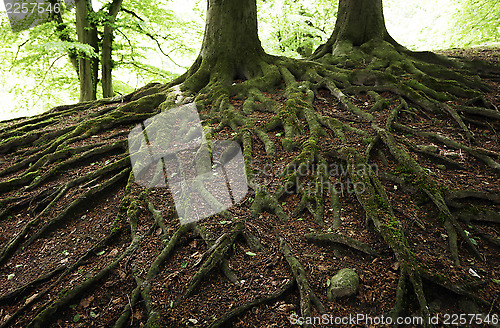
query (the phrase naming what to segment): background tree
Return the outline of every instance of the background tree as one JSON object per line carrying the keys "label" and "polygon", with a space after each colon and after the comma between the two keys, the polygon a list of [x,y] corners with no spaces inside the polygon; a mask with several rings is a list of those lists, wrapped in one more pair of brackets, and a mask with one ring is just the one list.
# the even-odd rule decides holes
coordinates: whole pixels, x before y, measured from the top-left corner
{"label": "background tree", "polygon": [[329,22],[334,21],[337,13],[337,4],[330,1],[319,0],[309,1],[299,1],[287,0],[285,1],[274,1],[258,2],[259,24],[259,33],[264,47],[268,53],[276,55],[282,55],[295,58],[306,57],[310,56],[315,49],[321,44],[327,41],[331,33],[331,27]]}
{"label": "background tree", "polygon": [[[5,73],[4,88],[11,91],[2,97],[13,97],[12,104],[25,113],[29,108],[48,109],[59,103],[70,103],[79,100],[78,54],[98,62],[98,68],[102,68],[101,61],[109,57],[89,45],[78,43],[75,22],[75,9],[66,12],[61,16],[56,16],[56,20],[19,33],[11,33],[7,17],[2,15],[3,32],[0,36],[3,46],[1,55],[3,62],[10,64],[2,67]],[[181,56],[195,56],[195,50],[202,38],[197,22],[178,17],[172,10],[161,8],[159,2],[150,1],[148,6],[132,1],[126,3],[113,24],[109,19],[109,8],[106,4],[101,8],[96,8],[90,19],[97,28],[99,38],[103,38],[105,26],[115,29],[114,44],[104,43],[113,46],[112,66],[115,70],[115,81],[111,82],[117,94],[124,94],[151,80],[166,82],[180,73],[186,63]],[[109,90],[109,79],[103,79],[93,71],[94,77],[90,76],[87,81],[98,84],[91,87],[96,91],[98,97],[103,97],[101,84],[107,80]],[[191,42],[180,42],[178,35],[190,36]],[[12,83],[24,77],[25,83],[21,80],[18,85]],[[109,72],[109,65],[105,63],[104,67]],[[146,21],[145,17],[153,17]],[[99,47],[103,44],[100,40]]]}
{"label": "background tree", "polygon": [[453,19],[454,24],[451,24],[451,28],[449,32],[451,36],[451,46],[459,47],[489,43],[496,43],[500,42],[500,31],[498,22],[500,21],[500,4],[495,1],[456,0],[456,5],[461,9],[455,11]]}

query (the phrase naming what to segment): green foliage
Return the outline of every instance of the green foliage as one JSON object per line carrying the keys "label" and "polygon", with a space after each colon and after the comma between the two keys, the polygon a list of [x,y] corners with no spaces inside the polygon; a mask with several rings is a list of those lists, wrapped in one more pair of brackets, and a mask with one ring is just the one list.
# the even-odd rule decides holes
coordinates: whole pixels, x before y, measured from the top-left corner
{"label": "green foliage", "polygon": [[42,53],[66,54],[68,51],[72,50],[80,52],[90,57],[99,57],[91,46],[83,44],[77,42],[59,41],[49,41],[39,44],[35,44],[27,46],[25,50],[33,52],[37,54]]}
{"label": "green foliage", "polygon": [[390,0],[384,0],[384,12],[389,33],[399,42],[413,50],[424,50],[443,49],[453,47],[464,47],[500,41],[499,23],[500,19],[500,3],[495,0],[440,0],[438,8],[435,0],[410,0],[406,1]]}
{"label": "green foliage", "polygon": [[450,33],[451,39],[451,45],[461,47],[487,43],[500,42],[500,3],[496,0],[455,0],[457,6],[457,10],[454,14],[453,18],[455,22],[452,33]]}
{"label": "green foliage", "polygon": [[278,0],[274,1],[259,2],[260,36],[263,46],[268,53],[279,55],[283,55],[291,57],[307,57],[322,43],[327,41],[334,27],[337,8],[337,2],[334,1],[318,0],[307,1],[303,0]]}
{"label": "green foliage", "polygon": [[[3,101],[0,110],[0,119],[18,116],[33,115],[63,103],[73,103],[78,101],[78,77],[68,57],[70,51],[82,53],[92,57],[98,56],[92,47],[77,42],[61,41],[60,36],[64,35],[68,39],[77,40],[74,9],[63,14],[62,19],[66,27],[50,22],[19,33],[12,33],[5,13],[0,14],[0,24],[2,28],[0,35],[1,52],[0,57],[3,65],[0,69],[0,95]],[[125,0],[122,7],[129,12],[120,11],[114,24],[115,32],[113,50],[114,69],[113,74],[113,84],[116,94],[125,94],[151,81],[166,82],[183,72],[192,62],[197,53],[202,40],[203,22],[198,15],[204,12],[198,10],[194,17],[181,18],[172,9],[176,0],[167,1],[145,0],[146,1]],[[107,12],[110,0],[101,8],[94,8],[95,12],[90,14],[91,21],[98,26],[98,33],[102,34],[105,25],[110,24]],[[204,1],[198,0],[193,2],[195,6],[201,5]],[[187,43],[185,37],[193,41]]]}
{"label": "green foliage", "polygon": [[73,47],[87,52],[88,48],[79,45],[60,42],[55,37],[54,31],[55,23],[47,23],[29,30],[16,33],[12,33],[5,13],[0,14],[0,23],[2,30],[0,34],[0,43],[2,47],[0,53],[0,60],[3,64],[0,68],[0,95],[2,102],[0,109],[0,115],[2,119],[12,116],[23,116],[37,114],[58,104],[74,102],[77,97],[77,91],[74,87],[78,77],[73,72],[66,55],[67,50]]}

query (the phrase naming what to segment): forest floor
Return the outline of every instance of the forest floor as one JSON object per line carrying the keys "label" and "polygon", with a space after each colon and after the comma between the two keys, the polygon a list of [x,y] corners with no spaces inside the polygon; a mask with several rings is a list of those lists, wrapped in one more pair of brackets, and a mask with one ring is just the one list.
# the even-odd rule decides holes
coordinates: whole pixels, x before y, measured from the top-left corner
{"label": "forest floor", "polygon": [[[292,212],[298,201],[297,197],[286,196],[280,202],[285,212],[293,218],[285,222],[266,212],[253,218],[250,209],[254,195],[250,192],[240,204],[230,209],[233,216],[243,219],[253,235],[257,236],[266,251],[256,252],[239,238],[230,251],[229,265],[239,281],[238,285],[231,283],[218,268],[211,271],[193,294],[174,307],[173,303],[199,268],[199,262],[208,248],[204,240],[191,232],[184,235],[151,284],[151,304],[161,312],[161,324],[167,327],[206,327],[214,320],[240,305],[279,291],[292,277],[286,260],[274,239],[277,231],[293,248],[294,254],[304,266],[309,283],[332,317],[347,317],[361,314],[375,318],[389,312],[394,305],[398,281],[399,263],[377,233],[366,227],[364,212],[353,194],[346,189],[339,195],[342,205],[341,224],[336,232],[368,244],[378,255],[370,255],[346,247],[316,244],[304,239],[306,233],[331,231],[328,225],[331,215],[326,211],[326,226],[318,225],[307,212],[293,217]],[[42,238],[35,239],[0,265],[0,326],[22,307],[28,305],[9,326],[25,327],[41,309],[70,288],[93,276],[116,259],[130,245],[130,233],[120,233],[96,247],[96,242],[106,237],[118,213],[125,186],[119,183],[101,197],[92,200],[92,206],[84,210],[75,209],[72,219],[59,226],[50,228]],[[450,261],[447,230],[436,223],[436,209],[432,204],[415,198],[411,191],[380,177],[393,203],[417,257],[426,259],[425,266],[438,275],[446,276],[455,286],[469,286],[476,297],[494,305],[500,303],[500,250],[488,243],[475,231],[468,231],[486,261],[479,261],[465,251],[460,254],[461,266]],[[179,226],[178,219],[167,219],[164,226],[151,228],[150,209],[139,204],[138,212],[137,235],[142,236],[139,247],[116,265],[109,276],[55,313],[51,327],[111,327],[127,306],[137,282],[131,275],[132,269],[144,275],[164,246],[162,236],[172,236]],[[448,170],[438,163],[421,161],[437,181],[450,189],[459,190],[473,189],[499,194],[500,180],[494,172],[463,152],[440,147],[437,152],[461,164],[456,170]],[[300,313],[300,298],[295,288],[274,300],[254,307],[232,320],[232,327],[292,327],[290,315]],[[453,315],[468,313],[499,314],[495,307],[486,308],[482,305],[459,297],[439,285],[425,289],[431,313],[440,317],[441,326],[449,313],[449,326],[489,327],[475,324],[453,325]],[[360,288],[356,295],[331,302],[326,299],[327,280],[343,268],[353,268],[360,276]],[[111,151],[97,160],[91,158],[44,182],[46,190],[53,190],[74,178],[119,160],[118,153]],[[0,219],[0,248],[5,246],[36,213],[38,204],[29,203],[23,208]],[[277,146],[272,169],[263,171],[256,177],[272,191],[281,185],[280,174],[284,167],[297,153],[284,151],[279,141],[280,133],[270,136]],[[339,109],[338,100],[327,91],[321,91],[313,105],[317,111],[344,120],[354,128],[367,129],[367,123],[361,122],[353,115]],[[435,126],[436,117],[420,113],[403,122],[417,129],[434,131],[453,139],[460,138],[456,125]],[[166,218],[171,218],[174,210],[172,197],[167,189],[156,188],[149,195],[149,202]],[[500,65],[500,49],[442,50],[445,55],[482,59]],[[499,131],[491,133],[487,120],[473,130],[482,148],[500,153]],[[119,142],[127,139],[131,126],[110,129],[91,138],[92,144]],[[46,214],[46,218],[55,217],[63,207],[101,182],[97,180],[73,190]],[[215,215],[202,220],[209,234],[219,236],[229,231],[232,225],[223,216]],[[140,302],[131,308],[130,327],[144,327],[147,319],[145,304]],[[500,239],[500,222],[481,222],[476,225],[496,239]],[[21,153],[0,155],[0,171],[20,160]],[[495,107],[500,108],[499,82],[485,81],[496,89],[486,97]],[[268,163],[269,159],[263,148],[255,147],[253,155],[255,163]],[[372,164],[387,171],[397,170],[395,163],[385,163],[376,156]],[[20,201],[34,191],[21,189],[5,193],[1,197],[17,196]],[[61,128],[92,113],[83,110],[78,117],[72,117],[49,129]],[[355,101],[360,108],[369,108],[373,102],[367,97],[360,96]],[[328,157],[329,144],[335,142],[335,137],[323,139],[322,152]],[[415,144],[424,143],[422,137],[408,134],[401,137]],[[408,318],[419,311],[415,301],[406,311]],[[231,131],[224,129],[215,139],[231,139]],[[255,112],[263,124],[270,118],[265,113]],[[134,184],[132,195],[140,195],[144,188]],[[282,92],[266,95],[283,102]],[[234,99],[232,103],[237,111],[242,107],[242,101]],[[365,323],[349,327],[386,327]],[[361,140],[354,138],[348,141],[355,147]],[[80,258],[85,258],[69,271],[65,271]],[[495,212],[500,213],[500,203],[492,205]],[[388,116],[390,107],[376,115]],[[1,181],[8,181],[14,174],[1,177]],[[105,110],[106,105],[92,111]],[[327,200],[325,209],[331,208]]]}

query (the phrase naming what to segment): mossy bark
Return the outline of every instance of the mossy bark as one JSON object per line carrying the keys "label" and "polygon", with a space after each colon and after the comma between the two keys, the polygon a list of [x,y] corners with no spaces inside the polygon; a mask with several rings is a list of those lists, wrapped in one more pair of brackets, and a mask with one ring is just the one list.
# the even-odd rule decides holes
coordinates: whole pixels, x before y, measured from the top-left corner
{"label": "mossy bark", "polygon": [[[94,58],[90,58],[84,54],[80,54],[79,60],[79,68],[80,102],[82,102],[96,99],[96,92],[98,68],[98,59]],[[78,42],[92,46],[97,53],[98,51],[98,44],[97,29],[95,25],[91,24],[89,17],[91,10],[91,5],[89,0],[76,0],[76,23],[78,38]]]}
{"label": "mossy bark", "polygon": [[230,85],[234,79],[241,79],[245,80],[263,75],[265,67],[260,59],[266,56],[262,48],[257,32],[257,11],[256,2],[251,0],[209,0],[206,18],[206,27],[201,51],[197,59],[186,75],[184,86],[191,91],[197,92],[210,83],[218,82],[223,85]]}
{"label": "mossy bark", "polygon": [[313,53],[312,57],[316,59],[321,57],[328,53],[344,50],[348,50],[354,46],[359,46],[373,39],[377,39],[384,40],[394,45],[398,45],[387,31],[384,18],[382,0],[340,0],[336,23],[334,30],[327,43],[322,45]]}

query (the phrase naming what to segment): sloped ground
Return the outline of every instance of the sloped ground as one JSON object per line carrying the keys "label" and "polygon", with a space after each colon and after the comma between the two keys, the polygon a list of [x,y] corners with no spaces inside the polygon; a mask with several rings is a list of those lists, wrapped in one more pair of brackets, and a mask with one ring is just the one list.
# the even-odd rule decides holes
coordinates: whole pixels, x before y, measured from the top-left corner
{"label": "sloped ground", "polygon": [[[228,319],[221,324],[236,327],[290,327],[293,314],[300,315],[305,294],[317,296],[330,323],[336,318],[363,315],[379,320],[401,301],[400,317],[419,316],[419,301],[409,292],[407,297],[398,296],[398,284],[411,291],[412,284],[401,285],[401,265],[391,249],[368,221],[341,161],[330,169],[329,185],[337,188],[340,209],[336,204],[331,190],[324,190],[324,224],[312,217],[316,210],[297,211],[301,198],[294,193],[285,194],[278,201],[284,213],[254,212],[251,208],[258,197],[252,189],[242,202],[229,210],[230,215],[222,214],[203,219],[193,231],[180,227],[170,191],[160,188],[146,189],[133,182],[126,154],[128,131],[152,114],[127,111],[113,122],[99,119],[115,109],[125,108],[141,91],[120,102],[104,101],[98,106],[82,105],[77,114],[71,107],[61,107],[42,119],[32,118],[4,122],[0,127],[3,139],[24,135],[40,142],[19,147],[14,144],[0,155],[1,184],[0,217],[0,327],[108,327],[119,326],[144,327],[149,321],[165,327],[216,326],[218,318]],[[454,259],[450,246],[457,237],[443,221],[433,203],[411,183],[398,178],[408,173],[395,159],[385,156],[388,147],[381,143],[373,145],[369,162],[382,184],[406,239],[420,265],[434,276],[423,276],[424,291],[431,317],[440,316],[437,326],[486,327],[498,322],[500,286],[500,181],[498,173],[476,157],[415,132],[434,132],[457,142],[465,141],[462,129],[444,115],[408,109],[397,123],[410,128],[397,136],[399,144],[407,145],[413,157],[443,188],[447,203],[478,252],[479,257],[468,251],[466,243],[458,236],[458,259]],[[301,150],[285,151],[282,146],[283,130],[265,132],[275,146],[275,155],[271,158],[259,136],[252,134],[252,165],[256,181],[272,194],[284,185],[283,171]],[[377,133],[371,125],[341,107],[338,100],[327,90],[321,89],[313,103],[316,112],[339,120],[349,125],[343,143],[363,153],[372,140],[354,131],[362,130],[374,137]],[[494,158],[500,153],[500,121],[468,114],[465,121],[479,147]],[[327,280],[343,268],[353,268],[360,276],[360,287],[357,295],[332,301],[326,299]],[[74,124],[92,120],[99,129],[82,136],[79,130],[52,149],[42,142],[44,137],[70,132]],[[319,151],[324,158],[336,160],[339,135],[329,131],[320,138]],[[351,238],[366,244],[363,252],[351,244],[313,242],[314,233],[330,233]],[[466,52],[454,50],[450,54],[472,56],[498,63],[498,50]],[[398,104],[394,101],[381,110],[370,112],[382,127]],[[485,97],[497,111],[500,106],[498,81],[483,80],[495,89]],[[271,112],[255,111],[248,114],[263,128],[273,117]],[[376,102],[365,94],[351,100],[361,109],[372,109]],[[298,260],[307,280],[297,288],[297,278],[291,258]],[[314,181],[315,176],[310,167],[298,180],[306,187]],[[235,133],[227,127],[214,134],[213,139],[231,139]],[[285,101],[283,89],[265,96],[281,104]],[[41,154],[37,159],[10,172],[9,168],[36,154]],[[355,326],[350,320],[345,326],[382,327],[360,319]],[[240,113],[245,102],[232,97],[231,103]],[[312,314],[318,317],[321,306],[313,301]],[[465,325],[457,314],[470,314]],[[381,95],[390,100],[394,95],[387,91]],[[38,177],[28,180],[30,171]],[[223,259],[215,262],[218,251]],[[412,145],[427,146],[412,150]],[[257,300],[266,301],[261,304],[251,304]],[[36,130],[35,136],[24,133]],[[208,115],[208,107],[200,115]]]}

